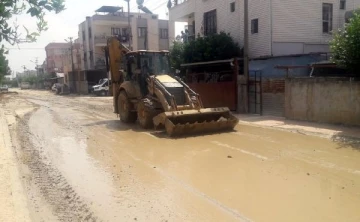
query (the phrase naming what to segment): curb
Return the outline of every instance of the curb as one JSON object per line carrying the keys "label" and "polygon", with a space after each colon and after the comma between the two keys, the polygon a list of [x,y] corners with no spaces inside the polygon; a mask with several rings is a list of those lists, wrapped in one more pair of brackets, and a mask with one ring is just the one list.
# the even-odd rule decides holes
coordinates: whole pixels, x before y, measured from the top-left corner
{"label": "curb", "polygon": [[333,135],[325,133],[317,132],[312,132],[310,131],[293,128],[283,128],[275,126],[265,126],[257,124],[246,122],[248,121],[244,121],[240,120],[239,123],[241,125],[245,125],[262,128],[266,129],[270,129],[288,132],[301,134],[309,136],[314,136],[329,139],[335,141],[340,139],[351,140],[359,140],[360,142],[360,134],[359,137],[346,135],[341,135],[341,136],[334,134]]}

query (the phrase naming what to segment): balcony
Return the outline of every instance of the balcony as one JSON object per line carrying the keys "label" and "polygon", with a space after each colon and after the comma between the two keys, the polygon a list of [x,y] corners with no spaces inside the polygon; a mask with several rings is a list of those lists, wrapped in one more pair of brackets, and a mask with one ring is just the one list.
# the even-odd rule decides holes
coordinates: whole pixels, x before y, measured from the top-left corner
{"label": "balcony", "polygon": [[[113,35],[101,34],[103,35],[95,35],[94,38],[94,45],[97,46],[102,46],[102,47],[107,45],[107,40],[111,37],[113,37]],[[122,43],[124,44],[128,43],[128,41],[126,37],[125,36],[121,37],[120,35],[121,40],[122,38]]]}
{"label": "balcony", "polygon": [[101,35],[95,35],[94,38],[94,42],[95,46],[106,46],[107,44],[107,39],[113,36],[109,35],[103,34]]}
{"label": "balcony", "polygon": [[195,12],[195,0],[172,0],[172,5],[170,9],[169,10],[169,20],[171,21],[184,22],[188,22],[189,16],[192,16]]}
{"label": "balcony", "polygon": [[105,57],[97,56],[99,57],[95,57],[95,63],[94,68],[97,69],[106,69],[106,66]]}

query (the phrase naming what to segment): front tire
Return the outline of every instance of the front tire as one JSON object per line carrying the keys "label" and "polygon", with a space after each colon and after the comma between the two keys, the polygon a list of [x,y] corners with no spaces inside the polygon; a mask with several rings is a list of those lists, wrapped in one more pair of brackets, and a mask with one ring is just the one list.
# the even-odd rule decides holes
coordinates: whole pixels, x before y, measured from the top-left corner
{"label": "front tire", "polygon": [[128,98],[128,97],[125,91],[121,91],[118,98],[118,107],[120,118],[121,121],[125,123],[133,123],[136,121],[137,117],[137,113],[132,111],[132,106],[133,106]]}
{"label": "front tire", "polygon": [[138,104],[137,109],[139,125],[143,128],[145,129],[149,129],[154,128],[153,119],[155,115],[154,116],[154,112],[152,112],[151,108],[147,107],[144,100],[141,100]]}

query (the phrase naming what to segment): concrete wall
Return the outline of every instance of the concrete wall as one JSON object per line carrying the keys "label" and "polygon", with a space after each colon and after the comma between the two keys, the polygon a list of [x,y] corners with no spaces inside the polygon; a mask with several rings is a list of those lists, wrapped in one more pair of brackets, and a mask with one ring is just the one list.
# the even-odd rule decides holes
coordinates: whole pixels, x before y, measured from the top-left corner
{"label": "concrete wall", "polygon": [[360,82],[356,82],[343,78],[292,78],[285,81],[285,117],[290,119],[310,121],[329,123],[353,125],[360,126]]}

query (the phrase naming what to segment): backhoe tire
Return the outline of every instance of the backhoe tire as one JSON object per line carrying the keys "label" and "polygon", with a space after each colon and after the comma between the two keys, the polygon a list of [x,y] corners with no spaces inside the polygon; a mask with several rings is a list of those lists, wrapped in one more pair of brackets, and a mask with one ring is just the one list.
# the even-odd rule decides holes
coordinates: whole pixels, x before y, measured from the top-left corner
{"label": "backhoe tire", "polygon": [[121,91],[118,98],[118,107],[120,118],[121,121],[125,123],[133,123],[136,121],[137,117],[137,113],[132,111],[131,107],[133,106],[130,101],[125,91]]}
{"label": "backhoe tire", "polygon": [[141,100],[138,104],[137,108],[137,112],[139,124],[143,129],[150,129],[154,128],[153,119],[155,115],[153,111],[148,107],[145,105],[145,101]]}

